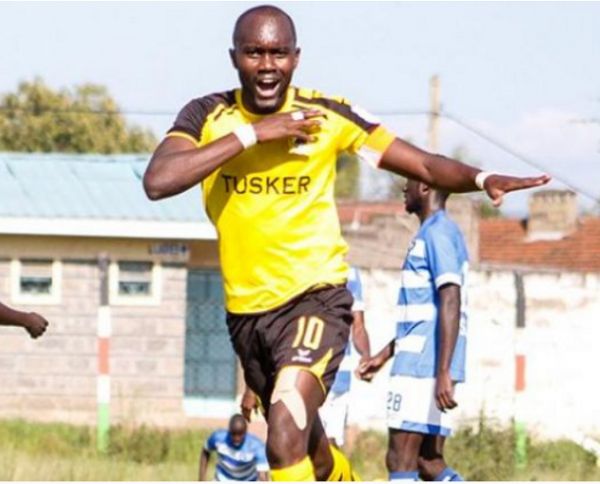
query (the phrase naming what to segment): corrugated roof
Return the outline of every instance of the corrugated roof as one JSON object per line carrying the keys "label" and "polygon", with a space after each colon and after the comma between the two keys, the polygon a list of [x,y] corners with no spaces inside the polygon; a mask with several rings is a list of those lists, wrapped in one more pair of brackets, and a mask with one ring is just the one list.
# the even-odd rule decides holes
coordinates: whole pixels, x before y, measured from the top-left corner
{"label": "corrugated roof", "polygon": [[147,199],[142,186],[142,177],[149,160],[149,155],[100,155],[0,153],[0,217],[75,219],[133,220],[168,222],[208,222],[202,205],[200,188],[196,188],[169,199],[153,202]]}

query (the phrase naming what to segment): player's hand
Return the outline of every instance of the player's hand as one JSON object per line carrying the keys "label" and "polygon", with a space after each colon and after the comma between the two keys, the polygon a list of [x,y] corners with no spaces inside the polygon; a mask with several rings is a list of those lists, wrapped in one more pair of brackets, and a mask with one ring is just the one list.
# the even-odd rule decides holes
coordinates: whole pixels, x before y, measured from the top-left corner
{"label": "player's hand", "polygon": [[492,174],[485,179],[484,186],[486,192],[492,201],[493,205],[497,207],[501,205],[504,194],[513,191],[542,186],[548,183],[552,178],[548,175],[544,175],[536,177],[515,177],[496,174]]}
{"label": "player's hand", "polygon": [[455,408],[458,404],[454,399],[454,386],[449,371],[445,371],[439,373],[436,379],[435,397],[437,406],[443,413],[447,410]]}
{"label": "player's hand", "polygon": [[246,388],[240,404],[241,413],[247,422],[251,422],[251,416],[253,411],[258,413],[258,401],[255,395],[250,389]]}
{"label": "player's hand", "polygon": [[359,379],[365,381],[370,382],[385,363],[386,360],[378,355],[374,357],[368,358],[361,362],[359,364],[355,371],[355,376]]}
{"label": "player's hand", "polygon": [[46,330],[48,325],[48,321],[40,315],[36,313],[32,312],[27,314],[25,321],[24,328],[30,335],[34,339],[42,335]]}
{"label": "player's hand", "polygon": [[303,142],[311,142],[316,141],[315,131],[317,131],[321,123],[320,118],[324,116],[323,112],[315,109],[307,109],[305,110],[300,110],[290,113],[280,113],[266,117],[259,121],[253,124],[257,139],[259,143],[280,139],[295,138]]}

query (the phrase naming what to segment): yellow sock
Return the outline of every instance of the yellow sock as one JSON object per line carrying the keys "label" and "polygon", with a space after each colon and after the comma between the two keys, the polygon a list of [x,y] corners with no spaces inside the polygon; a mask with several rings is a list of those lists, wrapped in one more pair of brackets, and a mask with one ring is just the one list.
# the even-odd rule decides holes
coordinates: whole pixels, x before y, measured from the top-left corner
{"label": "yellow sock", "polygon": [[304,459],[297,463],[285,468],[277,469],[270,469],[271,477],[273,481],[290,481],[297,482],[316,481],[313,465],[309,457],[307,455]]}
{"label": "yellow sock", "polygon": [[331,473],[327,479],[327,481],[360,481],[359,476],[354,472],[352,470],[351,464],[347,458],[339,449],[332,445],[330,445],[330,449],[333,459],[333,468]]}

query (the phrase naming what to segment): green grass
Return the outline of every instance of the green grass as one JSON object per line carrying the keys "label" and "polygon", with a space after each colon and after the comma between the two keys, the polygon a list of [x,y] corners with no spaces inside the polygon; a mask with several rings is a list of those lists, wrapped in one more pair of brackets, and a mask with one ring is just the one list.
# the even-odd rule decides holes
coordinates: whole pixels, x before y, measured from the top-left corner
{"label": "green grass", "polygon": [[[31,423],[20,420],[0,421],[0,480],[43,480],[88,481],[92,480],[113,481],[188,481],[197,479],[198,453],[210,430],[163,430],[145,427],[131,428],[116,427],[112,430],[110,448],[106,455],[96,452],[95,428],[62,424]],[[482,419],[476,429],[462,428],[448,441],[446,455],[450,464],[470,480],[600,480],[600,470],[593,455],[570,441],[528,442],[528,466],[521,470],[515,470],[513,451],[514,433],[509,429],[495,428]],[[349,454],[354,466],[365,480],[386,479],[384,459],[388,437],[383,433],[369,431],[359,434]]]}

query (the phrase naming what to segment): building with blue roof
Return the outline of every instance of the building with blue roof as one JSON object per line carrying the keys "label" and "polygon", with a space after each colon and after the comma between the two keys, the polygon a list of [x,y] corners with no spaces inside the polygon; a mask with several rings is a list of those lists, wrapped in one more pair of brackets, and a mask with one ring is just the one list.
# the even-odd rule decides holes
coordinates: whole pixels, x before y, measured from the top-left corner
{"label": "building with blue roof", "polygon": [[146,155],[87,155],[0,153],[0,301],[23,310],[40,312],[50,321],[49,331],[40,339],[33,341],[13,328],[0,328],[0,359],[11,364],[1,365],[0,416],[95,424],[98,393],[98,334],[104,273],[111,321],[109,366],[110,380],[110,409],[112,422],[134,421],[162,425],[184,425],[191,418],[226,418],[232,413],[241,380],[226,329],[215,231],[203,210],[200,187],[163,201],[149,201],[143,191],[142,178],[150,156]]}

